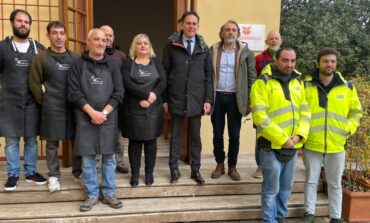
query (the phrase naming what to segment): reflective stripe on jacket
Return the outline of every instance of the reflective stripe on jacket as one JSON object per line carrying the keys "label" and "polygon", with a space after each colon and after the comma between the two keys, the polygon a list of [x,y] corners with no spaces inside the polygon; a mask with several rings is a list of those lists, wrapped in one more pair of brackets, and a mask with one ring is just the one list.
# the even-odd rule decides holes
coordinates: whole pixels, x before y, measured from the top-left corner
{"label": "reflective stripe on jacket", "polygon": [[359,125],[362,114],[361,105],[357,96],[357,92],[352,83],[344,80],[340,73],[337,72],[333,75],[337,75],[334,79],[333,87],[327,94],[325,91],[313,76],[308,76],[305,82],[306,90],[306,97],[311,109],[312,116],[310,130],[307,140],[304,146],[306,149],[322,153],[335,153],[342,152],[348,136],[354,134]]}
{"label": "reflective stripe on jacket", "polygon": [[298,79],[300,75],[297,71],[292,72],[290,80],[285,84],[275,75],[271,64],[269,64],[262,72],[261,76],[253,83],[251,94],[252,112],[253,122],[257,127],[257,138],[263,137],[271,142],[271,149],[281,149],[283,144],[287,141],[290,136],[295,135],[301,136],[301,140],[295,145],[295,148],[300,148],[306,139],[308,134],[310,122],[310,110],[306,100],[303,82]]}

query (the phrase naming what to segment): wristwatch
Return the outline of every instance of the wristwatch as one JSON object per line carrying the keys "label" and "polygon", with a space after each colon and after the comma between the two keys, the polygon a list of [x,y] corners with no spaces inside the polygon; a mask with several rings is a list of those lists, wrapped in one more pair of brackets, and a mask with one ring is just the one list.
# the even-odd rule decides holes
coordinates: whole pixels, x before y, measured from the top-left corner
{"label": "wristwatch", "polygon": [[102,112],[104,115],[108,115],[110,113],[108,111],[104,109]]}

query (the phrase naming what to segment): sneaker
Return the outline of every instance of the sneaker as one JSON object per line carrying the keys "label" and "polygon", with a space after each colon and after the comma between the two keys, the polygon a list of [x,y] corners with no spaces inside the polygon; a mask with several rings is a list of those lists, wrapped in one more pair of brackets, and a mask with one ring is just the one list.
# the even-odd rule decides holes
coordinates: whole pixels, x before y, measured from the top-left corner
{"label": "sneaker", "polygon": [[81,174],[80,176],[76,177],[74,177],[74,181],[81,184],[83,186],[84,186],[83,175]]}
{"label": "sneaker", "polygon": [[50,193],[51,191],[51,193],[56,191],[60,191],[60,186],[59,179],[56,177],[49,177],[48,182],[48,188]]}
{"label": "sneaker", "polygon": [[7,182],[5,183],[4,188],[5,191],[12,191],[16,189],[16,186],[19,179],[19,177],[12,176],[8,176]]}
{"label": "sneaker", "polygon": [[85,212],[91,210],[93,206],[97,204],[99,202],[98,198],[91,197],[87,197],[85,201],[80,204],[80,210],[81,212]]}
{"label": "sneaker", "polygon": [[113,195],[105,197],[104,198],[102,201],[104,204],[108,204],[111,207],[116,209],[121,208],[123,207],[121,206],[123,206],[121,201],[113,194]]}
{"label": "sneaker", "polygon": [[331,218],[330,223],[342,223],[343,222],[342,219],[332,219]]}
{"label": "sneaker", "polygon": [[117,164],[116,169],[116,171],[121,173],[125,174],[129,173],[129,169],[128,168],[125,164],[121,163],[122,164]]}
{"label": "sneaker", "polygon": [[47,180],[40,174],[36,172],[35,171],[32,175],[26,176],[25,181],[27,182],[31,182],[36,184],[37,185],[43,185],[47,183]]}
{"label": "sneaker", "polygon": [[314,215],[311,214],[307,212],[305,212],[302,217],[301,220],[302,223],[314,223],[314,219],[315,219]]}
{"label": "sneaker", "polygon": [[262,166],[258,166],[255,172],[252,176],[252,177],[257,178],[262,178]]}

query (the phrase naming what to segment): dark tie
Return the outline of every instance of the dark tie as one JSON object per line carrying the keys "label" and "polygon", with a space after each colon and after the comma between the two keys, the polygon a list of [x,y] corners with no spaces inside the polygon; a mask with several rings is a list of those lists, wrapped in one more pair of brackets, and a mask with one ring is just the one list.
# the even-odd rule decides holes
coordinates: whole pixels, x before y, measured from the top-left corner
{"label": "dark tie", "polygon": [[186,40],[187,44],[187,51],[189,55],[192,55],[191,48],[191,44],[192,40]]}

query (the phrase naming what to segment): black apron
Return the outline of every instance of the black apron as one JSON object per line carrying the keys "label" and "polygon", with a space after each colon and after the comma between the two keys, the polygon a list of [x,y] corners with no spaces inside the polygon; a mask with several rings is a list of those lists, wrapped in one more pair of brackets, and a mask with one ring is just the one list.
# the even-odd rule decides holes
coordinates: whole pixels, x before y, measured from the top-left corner
{"label": "black apron", "polygon": [[40,106],[36,103],[30,90],[28,84],[29,70],[29,66],[37,51],[35,48],[33,51],[30,50],[36,46],[30,41],[30,46],[27,53],[21,53],[12,49],[10,43],[9,49],[6,53],[4,62],[5,66],[1,74],[0,81],[0,136],[9,137],[27,137],[39,135],[40,127]]}
{"label": "black apron", "polygon": [[[123,126],[122,130],[123,136],[130,139],[141,140],[151,140],[157,138],[162,132],[162,102],[161,95],[157,95],[157,100],[148,108],[142,108],[139,103],[140,100],[127,92],[124,98],[123,111]],[[159,74],[155,66],[153,61],[147,65],[144,65],[133,63],[131,67],[130,79],[143,89],[149,92],[152,91],[159,80]]]}
{"label": "black apron", "polygon": [[[117,146],[117,139],[118,117],[116,109],[111,112],[104,123],[100,125],[95,125],[91,123],[91,118],[85,112],[77,108],[75,109],[76,123],[76,133],[74,146],[76,155],[108,154],[114,154]],[[81,90],[84,94],[90,106],[91,106],[98,111],[102,111],[113,93],[114,88],[112,75],[108,70],[107,64],[99,64],[92,70],[87,69],[87,63],[89,62],[84,61],[83,69],[80,83],[81,85]]]}
{"label": "black apron", "polygon": [[69,51],[63,56],[52,56],[48,51],[46,62],[44,68],[44,79],[45,93],[43,98],[41,122],[41,130],[40,135],[42,139],[53,141],[68,139],[72,139],[74,135],[74,130],[73,110],[71,106],[67,101],[67,77],[70,66],[75,59]]}

